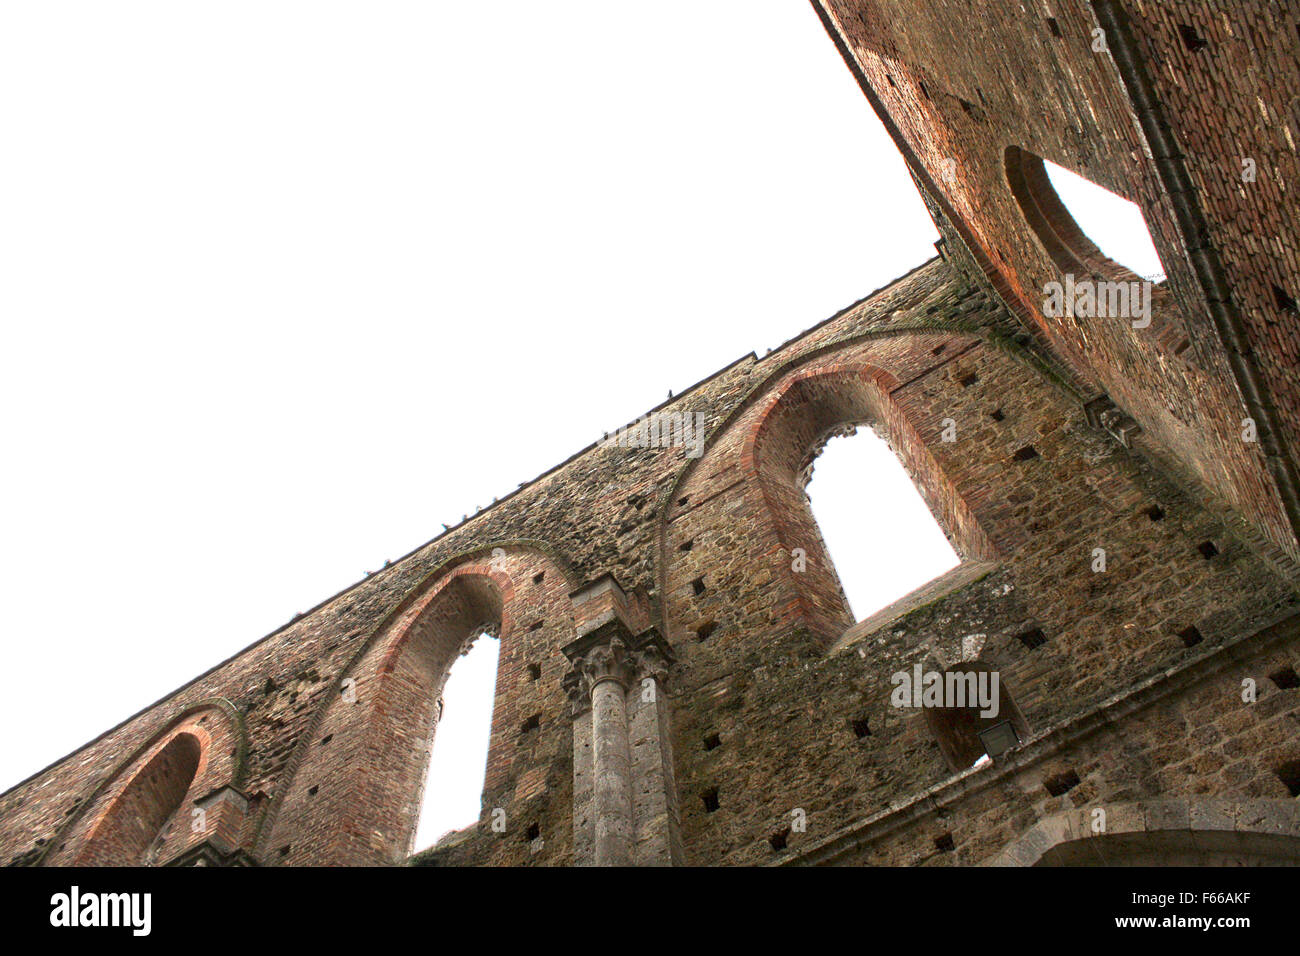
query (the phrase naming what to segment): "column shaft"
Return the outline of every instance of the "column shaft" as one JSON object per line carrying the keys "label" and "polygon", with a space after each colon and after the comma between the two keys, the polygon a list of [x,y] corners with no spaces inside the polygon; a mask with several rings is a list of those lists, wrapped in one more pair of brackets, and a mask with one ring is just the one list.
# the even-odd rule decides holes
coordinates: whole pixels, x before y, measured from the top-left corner
{"label": "column shaft", "polygon": [[625,691],[619,680],[607,679],[598,682],[592,689],[593,750],[594,756],[595,863],[599,866],[628,866],[631,862],[632,814],[631,787],[631,770],[626,709]]}

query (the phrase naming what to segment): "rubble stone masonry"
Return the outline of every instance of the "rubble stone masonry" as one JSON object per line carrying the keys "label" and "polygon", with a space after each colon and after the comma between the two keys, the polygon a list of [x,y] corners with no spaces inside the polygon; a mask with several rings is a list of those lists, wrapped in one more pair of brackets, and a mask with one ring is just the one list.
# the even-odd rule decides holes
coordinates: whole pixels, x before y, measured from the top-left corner
{"label": "rubble stone masonry", "polygon": [[[1300,505],[1294,484],[1300,436],[1300,288],[1295,191],[1300,185],[1300,23],[1291,5],[1247,0],[1024,0],[818,0],[813,7],[903,153],[943,236],[939,256],[761,358],[749,354],[656,409],[703,425],[704,446],[596,442],[510,495],[280,629],[0,796],[0,858],[12,865],[110,864],[297,865],[756,865],[760,864],[1063,865],[1091,862],[1300,863]],[[830,435],[868,425],[890,443],[962,560],[957,568],[867,619],[855,621],[803,489],[810,466]],[[1124,277],[1077,228],[1042,172],[1046,158],[1139,204],[1167,271],[1148,330],[1111,317],[1044,316],[1042,288],[1060,276]],[[442,688],[452,664],[474,639],[501,641],[481,820],[425,850],[412,845]],[[1000,728],[966,708],[892,707],[892,675],[915,667],[996,672],[1002,690]]]}

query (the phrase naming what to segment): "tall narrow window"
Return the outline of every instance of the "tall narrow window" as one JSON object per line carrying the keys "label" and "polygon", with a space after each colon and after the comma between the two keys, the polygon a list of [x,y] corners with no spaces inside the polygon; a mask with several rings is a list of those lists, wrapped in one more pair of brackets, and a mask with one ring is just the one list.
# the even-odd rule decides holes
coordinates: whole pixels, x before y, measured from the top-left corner
{"label": "tall narrow window", "polygon": [[832,438],[816,461],[812,479],[806,489],[820,530],[855,618],[861,620],[958,565],[960,560],[914,484],[886,442],[867,426],[859,426],[857,434]]}
{"label": "tall narrow window", "polygon": [[472,643],[468,652],[454,663],[444,686],[439,706],[435,710],[434,737],[415,842],[417,849],[430,846],[446,833],[470,825],[478,819],[487,761],[500,642],[482,632]]}

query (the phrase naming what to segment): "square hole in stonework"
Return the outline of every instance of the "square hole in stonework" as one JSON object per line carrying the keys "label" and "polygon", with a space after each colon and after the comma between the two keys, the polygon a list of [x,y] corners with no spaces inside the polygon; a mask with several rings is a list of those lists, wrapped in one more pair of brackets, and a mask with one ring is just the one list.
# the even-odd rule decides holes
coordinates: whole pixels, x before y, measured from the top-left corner
{"label": "square hole in stonework", "polygon": [[[1276,305],[1279,310],[1293,314],[1293,315],[1300,314],[1300,310],[1295,299],[1285,290],[1279,286],[1273,285],[1273,291]],[[1300,33],[1300,24],[1297,29]]]}
{"label": "square hole in stonework", "polygon": [[1032,460],[1040,456],[1034,446],[1029,445],[1021,448],[1013,454],[1013,460],[1020,462]]}
{"label": "square hole in stonework", "polygon": [[545,572],[538,572],[532,579],[534,584],[539,584],[543,582],[545,574]]}
{"label": "square hole in stonework", "polygon": [[528,826],[525,836],[526,836],[526,842],[530,842],[539,838],[540,836],[540,824],[535,822]]}
{"label": "square hole in stonework", "polygon": [[288,855],[290,851],[290,845],[285,845],[278,849],[279,856],[283,857]]}
{"label": "square hole in stonework", "polygon": [[1201,37],[1193,27],[1181,23],[1178,27],[1181,38],[1186,48],[1192,52],[1197,52],[1209,46],[1208,41]]}
{"label": "square hole in stonework", "polygon": [[678,506],[685,506],[689,500],[689,496],[684,496],[678,499]]}
{"label": "square hole in stonework", "polygon": [[977,374],[971,373],[959,379],[959,381],[963,388],[969,388],[979,381]]}
{"label": "square hole in stonework", "polygon": [[1046,20],[1049,31],[1054,38],[1062,38],[1062,33],[1056,19],[1049,16]]}
{"label": "square hole in stonework", "polygon": [[1000,407],[990,413],[990,418],[994,421],[999,422],[1005,420],[1005,413]]}
{"label": "square hole in stonework", "polygon": [[536,663],[532,663],[527,666],[527,671],[530,681],[536,681],[540,679],[541,673],[541,665]]}
{"label": "square hole in stonework", "polygon": [[1300,686],[1300,677],[1294,669],[1290,667],[1284,667],[1269,674],[1269,679],[1274,682],[1279,689],[1292,689]]}
{"label": "square hole in stonework", "polygon": [[333,738],[333,734],[329,734],[324,737],[320,740],[321,745],[328,744]]}
{"label": "square hole in stonework", "polygon": [[1197,550],[1207,561],[1219,554],[1219,550],[1212,541],[1207,540],[1197,546]]}
{"label": "square hole in stonework", "polygon": [[543,625],[543,621],[539,620],[530,626],[529,629],[530,632],[539,630]]}
{"label": "square hole in stonework", "polygon": [[1282,764],[1276,768],[1275,773],[1293,797],[1300,796],[1300,760],[1293,760]]}
{"label": "square hole in stonework", "polygon": [[707,640],[716,630],[717,626],[716,622],[709,621],[697,628],[695,633],[698,641],[702,642]]}
{"label": "square hole in stonework", "polygon": [[702,595],[706,590],[706,586],[703,577],[699,577],[691,582],[693,591],[696,596]]}
{"label": "square hole in stonework", "polygon": [[768,841],[773,850],[778,852],[786,849],[788,842],[788,838],[791,832],[789,828],[784,829],[770,836]]}
{"label": "square hole in stonework", "polygon": [[1195,646],[1203,641],[1203,637],[1199,631],[1194,625],[1181,631],[1177,635],[1185,646],[1189,648]]}
{"label": "square hole in stonework", "polygon": [[534,714],[526,719],[521,726],[520,734],[523,735],[539,729],[540,725],[540,714]]}
{"label": "square hole in stonework", "polygon": [[1047,778],[1043,782],[1045,788],[1053,797],[1063,795],[1081,782],[1075,770],[1071,769]]}
{"label": "square hole in stonework", "polygon": [[719,747],[721,743],[720,735],[716,733],[704,736],[703,743],[705,751],[710,751]]}
{"label": "square hole in stonework", "polygon": [[1157,522],[1163,520],[1165,513],[1163,509],[1157,505],[1152,505],[1143,512],[1152,522]]}
{"label": "square hole in stonework", "polygon": [[701,798],[706,812],[711,813],[719,809],[718,788],[709,788],[701,793]]}
{"label": "square hole in stonework", "polygon": [[939,344],[932,349],[932,355],[938,356],[945,350],[946,346],[945,344]]}
{"label": "square hole in stonework", "polygon": [[319,789],[319,785],[314,785],[308,789],[307,793],[313,796],[317,794]]}
{"label": "square hole in stonework", "polygon": [[1046,638],[1043,632],[1040,628],[1035,627],[1027,630],[1016,635],[1016,639],[1020,641],[1026,648],[1033,649],[1038,647],[1046,643]]}
{"label": "square hole in stonework", "polygon": [[951,833],[948,832],[938,835],[934,840],[935,847],[938,851],[947,853],[955,851],[955,843]]}
{"label": "square hole in stonework", "polygon": [[871,735],[868,720],[867,718],[860,718],[851,721],[850,725],[857,739],[862,739]]}
{"label": "square hole in stonework", "polygon": [[683,552],[688,552],[692,550],[693,544],[693,539],[688,539],[679,546],[679,550]]}

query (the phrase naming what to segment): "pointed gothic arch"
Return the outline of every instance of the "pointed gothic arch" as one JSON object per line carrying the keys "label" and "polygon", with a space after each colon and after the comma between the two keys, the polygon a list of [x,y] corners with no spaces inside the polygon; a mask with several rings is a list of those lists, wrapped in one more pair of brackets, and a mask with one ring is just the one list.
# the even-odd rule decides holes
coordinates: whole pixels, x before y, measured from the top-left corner
{"label": "pointed gothic arch", "polygon": [[[437,786],[437,781],[426,779],[442,690],[454,663],[482,633],[501,640],[484,795],[499,791],[507,781],[520,737],[513,712],[500,705],[504,691],[536,665],[520,648],[544,615],[562,635],[572,631],[568,576],[545,551],[523,545],[487,547],[432,575],[378,631],[340,677],[316,722],[299,746],[311,750],[314,766],[347,768],[343,775],[306,776],[296,772],[285,784],[285,798],[258,843],[263,860],[274,864],[327,865],[338,858],[384,865],[401,863],[412,851],[425,786]],[[298,833],[328,832],[328,840],[298,843]]]}
{"label": "pointed gothic arch", "polygon": [[[943,471],[917,429],[889,395],[901,382],[889,371],[864,361],[837,361],[832,359],[790,372],[769,392],[746,432],[740,458],[742,470],[757,487],[786,555],[800,547],[807,561],[793,580],[799,597],[799,609],[808,628],[829,646],[856,622],[804,489],[813,462],[830,438],[853,426],[869,426],[885,439],[908,473],[961,560],[992,560],[996,553],[966,504]],[[785,560],[783,570],[793,574],[792,561]]]}
{"label": "pointed gothic arch", "polygon": [[117,796],[87,842],[77,860],[82,865],[128,865],[149,862],[147,858],[157,854],[157,841],[165,836],[163,830],[180,809],[198,771],[203,755],[203,743],[193,733],[183,732],[175,735],[136,772]]}
{"label": "pointed gothic arch", "polygon": [[61,828],[39,865],[131,866],[163,864],[211,837],[213,828],[206,820],[197,826],[190,816],[196,801],[222,788],[238,788],[244,776],[246,745],[243,722],[231,703],[215,697],[185,709],[124,760],[95,789]]}

